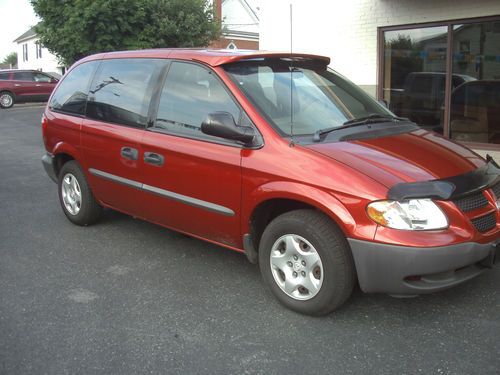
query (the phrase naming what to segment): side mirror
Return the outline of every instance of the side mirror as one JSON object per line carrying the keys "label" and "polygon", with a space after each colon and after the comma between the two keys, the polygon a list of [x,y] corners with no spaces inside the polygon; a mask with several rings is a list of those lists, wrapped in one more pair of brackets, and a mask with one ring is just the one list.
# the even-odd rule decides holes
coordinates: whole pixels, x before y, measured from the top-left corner
{"label": "side mirror", "polygon": [[233,116],[227,112],[213,112],[208,115],[201,125],[201,131],[205,134],[214,136],[226,139],[238,141],[246,145],[251,145],[255,137],[255,133],[253,128],[248,126],[238,126],[235,122]]}

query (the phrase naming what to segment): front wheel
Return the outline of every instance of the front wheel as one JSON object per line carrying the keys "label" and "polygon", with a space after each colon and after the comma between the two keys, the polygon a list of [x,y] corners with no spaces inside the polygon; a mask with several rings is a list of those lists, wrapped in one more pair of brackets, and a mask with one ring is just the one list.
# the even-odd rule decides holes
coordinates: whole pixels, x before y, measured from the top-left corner
{"label": "front wheel", "polygon": [[355,269],[349,246],[343,234],[332,220],[318,211],[305,209],[288,212],[277,217],[266,228],[261,239],[259,249],[259,264],[263,278],[275,296],[282,304],[295,311],[309,315],[324,315],[334,310],[343,304],[351,294],[355,284]]}
{"label": "front wheel", "polygon": [[14,96],[12,93],[4,91],[5,92],[0,92],[0,107],[5,109],[10,108],[14,105]]}

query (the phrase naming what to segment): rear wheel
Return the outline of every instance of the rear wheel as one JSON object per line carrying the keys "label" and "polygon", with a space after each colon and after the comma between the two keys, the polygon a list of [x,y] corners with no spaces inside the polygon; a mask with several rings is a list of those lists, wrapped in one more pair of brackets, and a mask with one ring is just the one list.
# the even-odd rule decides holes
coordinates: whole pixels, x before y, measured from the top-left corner
{"label": "rear wheel", "polygon": [[14,96],[12,93],[5,91],[4,92],[0,92],[0,107],[3,108],[9,108],[13,106],[14,104]]}
{"label": "rear wheel", "polygon": [[101,218],[102,208],[96,201],[91,191],[84,174],[78,162],[71,160],[64,164],[59,174],[59,198],[63,211],[68,219],[75,224],[84,226],[93,224]]}
{"label": "rear wheel", "polygon": [[292,310],[309,315],[324,315],[334,310],[343,304],[351,294],[355,283],[355,273],[353,261],[349,246],[343,234],[332,220],[320,212],[313,210],[303,209],[289,212],[279,216],[270,223],[263,233],[259,248],[259,265],[264,279],[274,295],[279,301]]}

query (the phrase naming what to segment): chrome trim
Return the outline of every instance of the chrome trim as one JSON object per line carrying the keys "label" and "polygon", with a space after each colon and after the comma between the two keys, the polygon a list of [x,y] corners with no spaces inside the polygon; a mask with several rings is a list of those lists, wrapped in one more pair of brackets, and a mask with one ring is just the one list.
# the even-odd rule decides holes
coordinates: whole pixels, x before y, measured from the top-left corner
{"label": "chrome trim", "polygon": [[145,184],[118,176],[102,171],[93,168],[89,168],[89,172],[94,175],[112,181],[125,185],[152,193],[173,200],[192,206],[200,208],[220,214],[227,216],[234,216],[235,212],[229,208],[209,202],[198,199],[173,192],[156,187]]}

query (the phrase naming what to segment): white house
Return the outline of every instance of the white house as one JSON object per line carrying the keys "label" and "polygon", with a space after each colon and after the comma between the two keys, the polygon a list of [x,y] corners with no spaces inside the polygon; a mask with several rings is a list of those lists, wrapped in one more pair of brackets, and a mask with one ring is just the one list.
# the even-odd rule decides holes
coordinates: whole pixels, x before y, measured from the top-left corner
{"label": "white house", "polygon": [[260,0],[215,0],[214,3],[218,18],[222,20],[222,25],[224,29],[224,33],[220,39],[212,43],[210,47],[217,48],[240,49],[259,49],[259,24]]}
{"label": "white house", "polygon": [[[292,31],[294,51],[325,55],[331,58],[331,67],[346,76],[378,99],[383,99],[395,113],[407,117],[404,113],[416,115],[411,119],[426,127],[440,132],[445,136],[463,143],[485,155],[487,151],[500,161],[500,40],[500,0],[494,0],[360,0],[276,0],[263,3],[260,14],[259,49],[289,51]],[[465,103],[459,98],[470,97],[473,88],[481,94],[475,94],[479,101]],[[460,90],[455,90],[462,82],[473,81]],[[292,4],[292,29],[290,25],[290,4]]]}
{"label": "white house", "polygon": [[51,54],[48,50],[41,45],[37,35],[33,28],[32,28],[26,32],[12,42],[17,43],[18,65],[18,69],[26,69],[37,70],[47,72],[54,72],[60,74],[64,74],[64,68],[58,61],[55,55]]}

